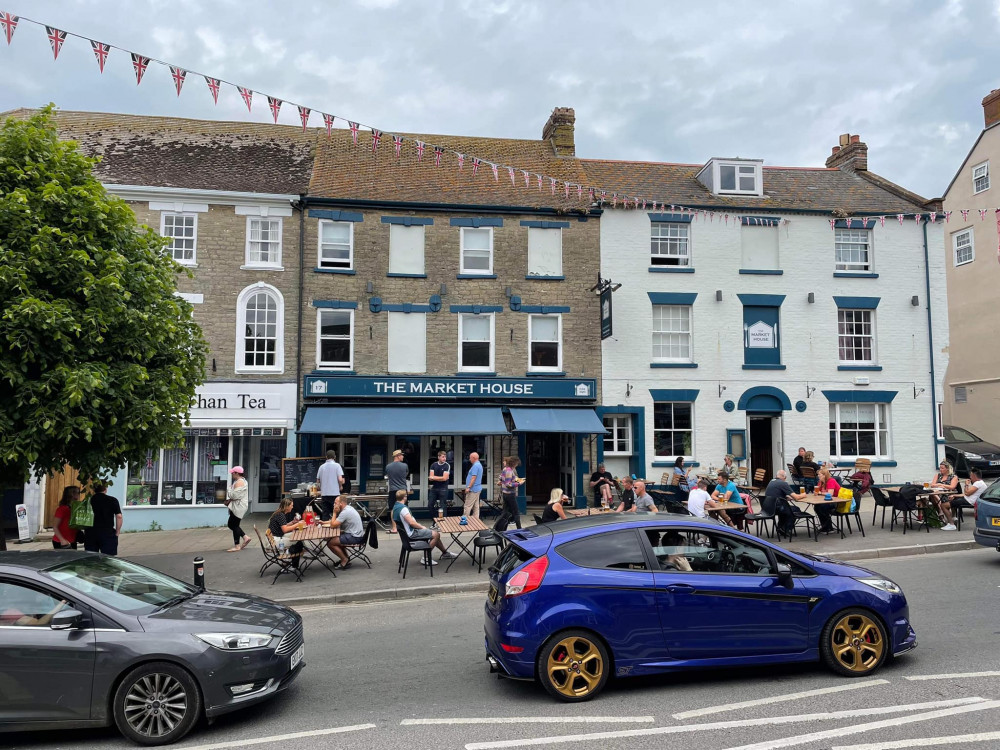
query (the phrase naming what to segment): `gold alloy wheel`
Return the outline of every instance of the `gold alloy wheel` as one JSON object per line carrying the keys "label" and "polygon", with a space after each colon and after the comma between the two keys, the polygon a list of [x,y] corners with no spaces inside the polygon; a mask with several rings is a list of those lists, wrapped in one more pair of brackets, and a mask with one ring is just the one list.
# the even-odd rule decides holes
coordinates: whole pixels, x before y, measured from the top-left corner
{"label": "gold alloy wheel", "polygon": [[869,617],[859,613],[851,613],[840,619],[834,626],[830,635],[832,653],[839,663],[849,671],[857,673],[865,673],[877,667],[881,661],[885,645],[880,627]]}
{"label": "gold alloy wheel", "polygon": [[604,673],[605,665],[600,651],[593,642],[583,636],[570,636],[556,643],[549,653],[546,669],[549,680],[559,693],[568,697],[580,698],[585,696],[598,687]]}

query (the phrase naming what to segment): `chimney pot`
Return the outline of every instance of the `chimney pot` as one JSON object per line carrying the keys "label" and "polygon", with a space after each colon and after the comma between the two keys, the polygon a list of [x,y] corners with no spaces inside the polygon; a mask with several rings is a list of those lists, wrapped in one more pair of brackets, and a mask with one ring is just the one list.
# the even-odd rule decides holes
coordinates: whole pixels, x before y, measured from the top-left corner
{"label": "chimney pot", "polygon": [[575,112],[573,108],[565,107],[555,107],[543,128],[542,139],[550,142],[557,156],[575,156],[575,142],[574,138],[575,122]]}
{"label": "chimney pot", "polygon": [[842,134],[839,138],[839,145],[833,147],[832,152],[825,162],[827,168],[837,168],[849,172],[856,172],[867,171],[867,156],[868,148],[866,144],[860,140],[860,135]]}
{"label": "chimney pot", "polygon": [[839,140],[839,145],[842,147],[848,145],[850,140],[850,135],[846,133],[840,135]]}
{"label": "chimney pot", "polygon": [[984,112],[984,127],[988,127],[1000,121],[1000,89],[992,90],[982,101]]}
{"label": "chimney pot", "polygon": [[841,150],[841,146],[834,146],[832,149],[832,155],[836,155]]}
{"label": "chimney pot", "polygon": [[854,144],[855,143],[859,143],[860,141],[860,136],[858,135],[852,135],[850,138],[850,143]]}

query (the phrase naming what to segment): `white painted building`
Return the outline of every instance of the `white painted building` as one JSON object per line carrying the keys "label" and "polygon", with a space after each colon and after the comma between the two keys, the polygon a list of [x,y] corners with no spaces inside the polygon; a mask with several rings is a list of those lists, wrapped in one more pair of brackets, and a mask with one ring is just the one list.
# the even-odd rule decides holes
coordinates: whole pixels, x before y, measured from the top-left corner
{"label": "white painted building", "polygon": [[[825,169],[767,168],[758,161],[714,159],[705,166],[593,162],[586,166],[597,184],[667,202],[667,211],[607,208],[601,219],[601,275],[623,285],[613,296],[613,335],[603,341],[602,415],[609,430],[601,450],[608,470],[617,476],[632,473],[658,481],[680,455],[689,466],[720,466],[727,451],[751,469],[764,468],[769,479],[794,458],[800,445],[814,451],[818,459],[854,464],[855,457],[872,458],[875,482],[882,484],[929,478],[943,449],[939,436],[942,380],[948,361],[948,329],[941,221],[929,222],[932,204],[868,172],[865,145],[845,135]],[[696,216],[675,206],[699,209]]]}

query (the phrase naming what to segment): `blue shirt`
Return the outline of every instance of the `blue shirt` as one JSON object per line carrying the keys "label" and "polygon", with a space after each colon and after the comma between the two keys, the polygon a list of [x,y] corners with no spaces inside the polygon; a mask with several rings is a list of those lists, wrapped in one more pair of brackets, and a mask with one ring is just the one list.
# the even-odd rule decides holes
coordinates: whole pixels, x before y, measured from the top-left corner
{"label": "blue shirt", "polygon": [[466,486],[467,488],[472,481],[471,492],[480,492],[482,489],[482,482],[483,468],[480,462],[476,461],[470,468],[466,480]]}
{"label": "blue shirt", "polygon": [[680,477],[679,484],[680,489],[685,491],[689,491],[690,489],[686,476],[686,472],[683,468],[675,466],[673,470],[674,474]]}
{"label": "blue shirt", "polygon": [[743,504],[743,501],[740,495],[736,484],[730,480],[726,485],[718,484],[715,490],[720,494],[720,499],[724,499],[724,496],[727,491],[731,491],[731,495],[728,501],[732,503]]}

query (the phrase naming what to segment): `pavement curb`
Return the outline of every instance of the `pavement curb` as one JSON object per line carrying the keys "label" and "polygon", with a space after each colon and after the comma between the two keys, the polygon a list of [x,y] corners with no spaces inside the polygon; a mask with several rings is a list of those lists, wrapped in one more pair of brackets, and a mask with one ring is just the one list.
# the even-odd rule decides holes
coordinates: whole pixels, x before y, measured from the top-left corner
{"label": "pavement curb", "polygon": [[[902,547],[894,547],[847,551],[836,553],[830,556],[833,559],[845,561],[900,557],[977,549],[981,547],[973,540],[958,541],[921,545],[914,545]],[[808,549],[792,551],[808,552]]]}

